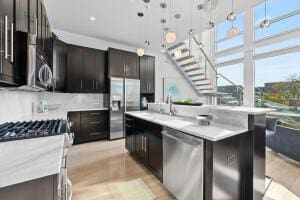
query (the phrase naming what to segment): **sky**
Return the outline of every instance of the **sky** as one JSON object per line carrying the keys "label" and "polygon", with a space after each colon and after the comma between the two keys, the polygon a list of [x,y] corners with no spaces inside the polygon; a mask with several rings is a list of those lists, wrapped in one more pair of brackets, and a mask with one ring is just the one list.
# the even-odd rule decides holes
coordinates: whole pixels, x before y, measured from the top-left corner
{"label": "sky", "polygon": [[[258,60],[255,63],[255,85],[260,87],[269,82],[286,81],[289,75],[297,73],[300,73],[300,52],[289,54],[275,57]],[[267,29],[257,29],[255,32],[255,39],[260,39],[280,33],[289,30],[300,28],[300,14],[299,14],[289,18],[273,24]],[[300,0],[267,0],[267,18],[269,19],[283,15],[296,10],[300,10]],[[243,85],[243,64],[240,64],[231,66],[219,68],[220,72],[237,84]],[[273,50],[284,48],[291,46],[300,45],[300,37],[292,40],[283,41],[254,50],[257,53],[261,53]],[[233,38],[227,41],[217,44],[217,50],[224,50],[228,48],[243,44],[243,34],[242,36]],[[217,26],[217,35],[218,39],[226,37],[227,31],[232,25],[228,22],[224,22]],[[254,21],[257,26],[264,18],[264,4],[260,4],[255,9],[255,17]],[[239,14],[234,24],[241,31],[243,31],[243,24],[244,18],[243,14]],[[218,82],[219,85],[229,85],[226,81],[219,79]],[[242,57],[238,54],[231,57]]]}

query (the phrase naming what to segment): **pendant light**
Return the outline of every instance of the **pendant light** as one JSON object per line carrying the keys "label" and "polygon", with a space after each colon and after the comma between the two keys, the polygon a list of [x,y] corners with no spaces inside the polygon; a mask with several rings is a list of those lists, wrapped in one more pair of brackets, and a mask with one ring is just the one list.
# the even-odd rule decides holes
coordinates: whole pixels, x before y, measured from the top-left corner
{"label": "pendant light", "polygon": [[166,30],[165,27],[166,22],[165,15],[165,9],[167,8],[167,4],[165,3],[161,3],[160,6],[161,7],[163,11],[163,15],[161,20],[162,26],[162,37],[161,52],[164,53],[165,53],[167,48],[166,44],[164,43],[165,31]]}
{"label": "pendant light", "polygon": [[145,6],[146,10],[145,8],[146,19],[146,23],[145,34],[146,40],[145,38],[144,46],[146,47],[150,46],[150,41],[146,38],[148,38],[148,5]]}
{"label": "pendant light", "polygon": [[194,32],[193,27],[193,11],[192,13],[193,9],[193,0],[190,0],[190,28],[189,32],[188,32],[190,36],[193,36]]}
{"label": "pendant light", "polygon": [[204,44],[203,46],[202,39],[202,17],[201,13],[203,12],[201,12],[203,9],[203,4],[199,4],[197,7],[198,11],[199,9],[200,19],[199,23],[200,27],[199,39],[198,46],[199,48],[203,48]]}
{"label": "pendant light", "polygon": [[[141,47],[136,49],[138,50],[136,51],[137,55],[141,57],[142,56],[143,56],[145,52],[143,48]],[[143,19],[141,18],[145,15],[141,12],[138,12],[137,14],[140,19]],[[141,21],[139,21],[139,27],[140,25],[139,32],[140,34],[141,26]]]}
{"label": "pendant light", "polygon": [[169,3],[170,7],[170,29],[167,33],[165,37],[165,38],[167,42],[167,43],[172,44],[176,41],[176,34],[171,30],[172,24],[172,11],[171,4],[171,0],[170,1],[170,5]]}
{"label": "pendant light", "polygon": [[209,2],[209,22],[207,24],[207,29],[213,29],[215,27],[215,23],[211,20],[212,4],[211,0],[209,0],[208,4]]}
{"label": "pendant light", "polygon": [[234,13],[233,4],[233,0],[231,2],[231,12],[228,14],[226,20],[227,18],[227,21],[231,22],[235,21],[237,16],[235,12]]}
{"label": "pendant light", "polygon": [[265,19],[260,23],[260,27],[263,29],[269,28],[270,26],[270,21],[268,20],[266,14],[267,16],[267,0],[265,0],[265,6],[264,4],[265,14]]}
{"label": "pendant light", "polygon": [[[176,59],[180,59],[182,55],[182,51],[180,50],[176,50],[174,53],[174,55]],[[179,32],[179,26],[178,21],[181,17],[182,16],[178,13],[179,14],[175,14],[175,18],[177,23],[177,35]]]}

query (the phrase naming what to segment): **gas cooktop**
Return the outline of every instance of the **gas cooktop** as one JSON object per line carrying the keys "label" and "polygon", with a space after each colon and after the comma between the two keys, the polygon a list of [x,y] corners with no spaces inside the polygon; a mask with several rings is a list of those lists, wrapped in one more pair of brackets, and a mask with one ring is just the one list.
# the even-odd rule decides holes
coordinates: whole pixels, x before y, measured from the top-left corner
{"label": "gas cooktop", "polygon": [[64,120],[60,119],[56,120],[49,120],[37,121],[6,123],[0,125],[0,142],[25,139],[35,138],[42,137],[51,136],[64,134],[65,130],[65,125]]}

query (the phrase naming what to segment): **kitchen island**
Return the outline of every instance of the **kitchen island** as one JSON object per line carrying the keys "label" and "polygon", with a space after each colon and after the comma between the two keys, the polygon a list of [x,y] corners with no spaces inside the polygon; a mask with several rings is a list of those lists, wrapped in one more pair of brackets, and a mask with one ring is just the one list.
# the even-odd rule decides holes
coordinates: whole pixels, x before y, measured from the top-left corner
{"label": "kitchen island", "polygon": [[[196,196],[185,196],[196,190],[198,194],[197,198],[208,200],[213,199],[262,199],[265,189],[265,114],[272,110],[262,109],[209,106],[193,108],[186,106],[176,106],[176,116],[169,116],[167,111],[162,114],[158,112],[158,105],[149,105],[150,111],[126,112],[126,147],[130,153],[145,165],[160,180],[173,195],[179,199],[192,199]],[[188,140],[199,141],[197,144],[201,150],[188,153],[182,153],[188,148],[186,147],[180,149],[176,141],[166,147],[167,133],[174,132],[184,140],[187,140],[184,135],[188,136]],[[208,114],[214,117],[209,126],[200,126],[195,116],[200,114]],[[177,179],[173,178],[173,182],[179,182],[170,185],[170,171],[178,168],[174,176],[182,177]],[[171,161],[174,157],[178,158],[178,162]],[[172,146],[172,151],[166,152]],[[184,159],[184,162],[180,162],[180,158]],[[169,167],[171,162],[174,167]],[[195,167],[195,162],[198,167]]]}

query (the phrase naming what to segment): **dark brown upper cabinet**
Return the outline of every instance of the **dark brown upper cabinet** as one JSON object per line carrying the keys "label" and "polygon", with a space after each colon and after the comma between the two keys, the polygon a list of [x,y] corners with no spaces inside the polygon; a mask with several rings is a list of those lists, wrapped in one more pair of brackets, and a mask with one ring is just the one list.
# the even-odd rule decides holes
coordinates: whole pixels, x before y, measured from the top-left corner
{"label": "dark brown upper cabinet", "polygon": [[141,79],[140,85],[141,89],[141,93],[155,93],[155,57],[145,55],[145,56],[140,57],[140,81]]}
{"label": "dark brown upper cabinet", "polygon": [[107,52],[105,51],[100,50],[96,50],[94,51],[95,55],[95,72],[94,70],[95,78],[95,88],[96,92],[105,93],[109,92],[108,91],[107,82],[107,74],[108,76],[107,69]]}
{"label": "dark brown upper cabinet", "polygon": [[2,83],[15,84],[17,83],[20,76],[18,68],[14,65],[15,57],[15,51],[14,47],[15,45],[14,41],[15,33],[15,27],[14,20],[15,22],[14,13],[14,2],[16,1],[8,0],[0,0],[0,24],[1,22],[0,31],[1,31],[0,38],[1,51],[0,52],[0,80]]}
{"label": "dark brown upper cabinet", "polygon": [[136,53],[110,48],[108,52],[109,56],[109,76],[112,77],[122,77],[135,79],[139,79],[139,59]]}
{"label": "dark brown upper cabinet", "polygon": [[110,48],[109,51],[109,76],[112,77],[123,77],[124,75],[124,52],[121,50],[114,49]]}
{"label": "dark brown upper cabinet", "polygon": [[66,56],[67,48],[67,44],[60,40],[56,37],[54,37],[53,40],[53,69],[55,81],[56,82],[55,87],[55,91],[59,91],[62,92],[66,91],[66,62],[67,54]]}
{"label": "dark brown upper cabinet", "polygon": [[139,58],[137,54],[136,53],[126,52],[124,53],[125,57],[125,77],[128,78],[139,79]]}
{"label": "dark brown upper cabinet", "polygon": [[67,91],[70,92],[96,93],[107,93],[107,74],[106,55],[105,51],[97,50],[89,48],[81,47],[73,45],[68,45],[67,56]]}

